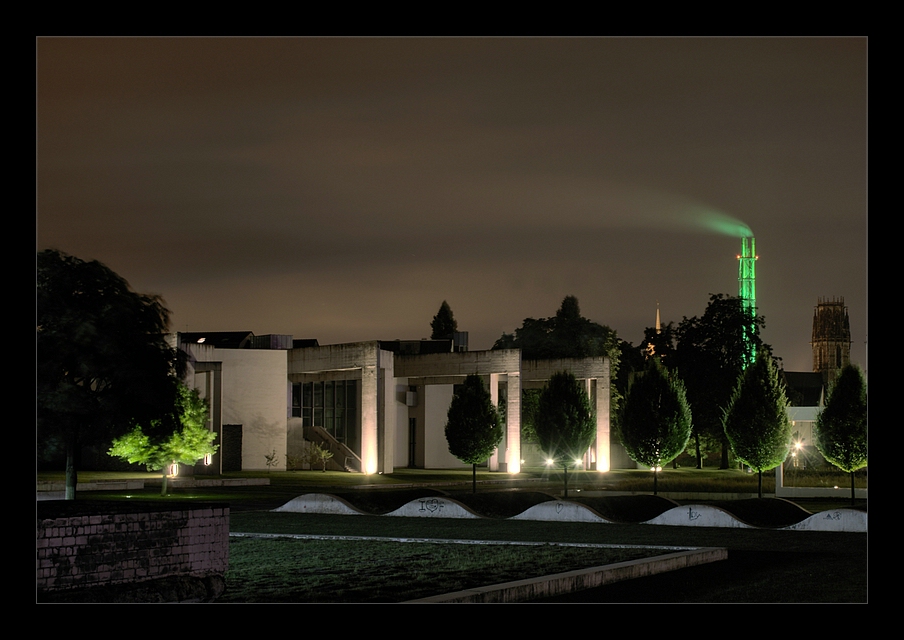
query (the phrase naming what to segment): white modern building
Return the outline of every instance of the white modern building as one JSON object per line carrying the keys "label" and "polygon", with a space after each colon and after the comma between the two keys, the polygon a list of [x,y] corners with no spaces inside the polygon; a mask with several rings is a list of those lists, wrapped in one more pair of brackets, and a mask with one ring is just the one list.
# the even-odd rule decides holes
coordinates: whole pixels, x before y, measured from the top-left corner
{"label": "white modern building", "polygon": [[522,362],[520,350],[467,351],[466,333],[452,340],[374,341],[322,346],[314,340],[296,340],[284,335],[255,336],[250,332],[177,333],[173,338],[189,358],[188,384],[199,389],[211,406],[211,428],[219,433],[220,448],[210,467],[213,472],[266,469],[285,470],[287,461],[302,455],[307,442],[316,442],[332,451],[331,467],[365,474],[391,472],[397,468],[457,469],[467,467],[449,453],[443,429],[455,386],[471,373],[482,376],[505,419],[504,439],[488,463],[489,470],[517,473],[528,451],[521,449],[521,389],[542,387],[554,371],[569,371],[584,384],[597,418],[597,436],[584,458],[584,468],[605,471],[610,467],[610,363],[606,357]]}

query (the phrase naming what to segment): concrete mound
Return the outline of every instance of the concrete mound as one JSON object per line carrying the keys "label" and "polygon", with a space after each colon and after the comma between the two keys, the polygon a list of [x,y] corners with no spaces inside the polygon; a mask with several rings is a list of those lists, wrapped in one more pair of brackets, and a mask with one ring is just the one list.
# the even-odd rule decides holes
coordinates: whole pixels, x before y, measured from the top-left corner
{"label": "concrete mound", "polygon": [[447,498],[437,497],[426,497],[419,499],[413,500],[396,510],[385,515],[391,516],[410,517],[418,517],[472,519],[482,518],[458,502]]}
{"label": "concrete mound", "polygon": [[334,496],[326,494],[306,494],[292,499],[284,505],[272,510],[276,512],[311,513],[321,514],[344,515],[363,515],[363,512],[356,509],[343,500]]}
{"label": "concrete mound", "polygon": [[[689,505],[673,508],[642,524],[655,525],[708,527],[751,529],[759,528],[746,523],[722,508],[706,505]],[[604,523],[609,524],[613,523],[583,504],[560,500],[555,500],[534,505],[510,520]],[[867,513],[854,509],[839,509],[817,513],[799,523],[776,529],[785,530],[855,532],[867,532]],[[474,519],[483,518],[458,501],[442,497],[424,497],[412,501],[386,515],[400,517]],[[344,515],[367,515],[342,499],[328,494],[306,494],[295,498],[272,511],[281,512]]]}
{"label": "concrete mound", "polygon": [[531,507],[522,513],[510,519],[515,520],[552,521],[575,522],[612,523],[597,514],[587,507],[578,503],[556,500],[541,503]]}
{"label": "concrete mound", "polygon": [[720,508],[706,505],[689,505],[671,509],[644,524],[679,526],[713,527],[728,528],[743,528],[748,529],[753,527],[739,520],[734,516]]}
{"label": "concrete mound", "polygon": [[821,512],[813,515],[799,523],[785,528],[791,530],[858,532],[867,532],[868,513],[854,509],[839,509],[830,511]]}

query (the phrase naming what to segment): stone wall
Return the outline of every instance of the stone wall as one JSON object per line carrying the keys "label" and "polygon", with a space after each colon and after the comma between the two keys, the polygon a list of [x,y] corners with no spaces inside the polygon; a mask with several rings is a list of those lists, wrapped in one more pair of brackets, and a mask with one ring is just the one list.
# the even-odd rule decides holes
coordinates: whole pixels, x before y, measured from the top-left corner
{"label": "stone wall", "polygon": [[92,501],[43,501],[37,503],[36,584],[38,601],[153,601],[160,602],[213,600],[223,591],[228,559],[229,510],[228,504],[174,502],[158,503],[152,502],[130,503]]}

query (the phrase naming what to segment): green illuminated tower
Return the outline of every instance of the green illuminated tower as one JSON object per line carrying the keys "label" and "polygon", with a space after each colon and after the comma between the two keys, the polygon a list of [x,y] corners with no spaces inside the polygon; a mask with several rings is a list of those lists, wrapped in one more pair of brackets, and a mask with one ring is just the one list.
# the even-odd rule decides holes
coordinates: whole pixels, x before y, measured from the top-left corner
{"label": "green illuminated tower", "polygon": [[[741,237],[741,252],[738,256],[739,266],[739,291],[738,296],[745,311],[754,320],[756,313],[755,270],[755,265],[757,258],[755,250],[755,237]],[[752,337],[747,335],[747,346],[745,357],[745,366],[753,361],[756,355]],[[752,329],[753,325],[751,321],[748,331]]]}

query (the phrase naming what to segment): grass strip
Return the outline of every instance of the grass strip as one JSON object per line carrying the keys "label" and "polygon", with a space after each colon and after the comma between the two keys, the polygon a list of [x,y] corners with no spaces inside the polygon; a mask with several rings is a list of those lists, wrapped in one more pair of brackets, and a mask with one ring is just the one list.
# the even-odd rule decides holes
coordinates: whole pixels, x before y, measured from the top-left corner
{"label": "grass strip", "polygon": [[601,545],[509,544],[478,543],[464,544],[460,541],[385,541],[369,539],[317,539],[297,536],[275,537],[239,537],[230,539],[230,565],[226,575],[227,590],[218,603],[356,603],[399,602],[487,585],[662,555],[670,550],[640,547],[610,547]]}

